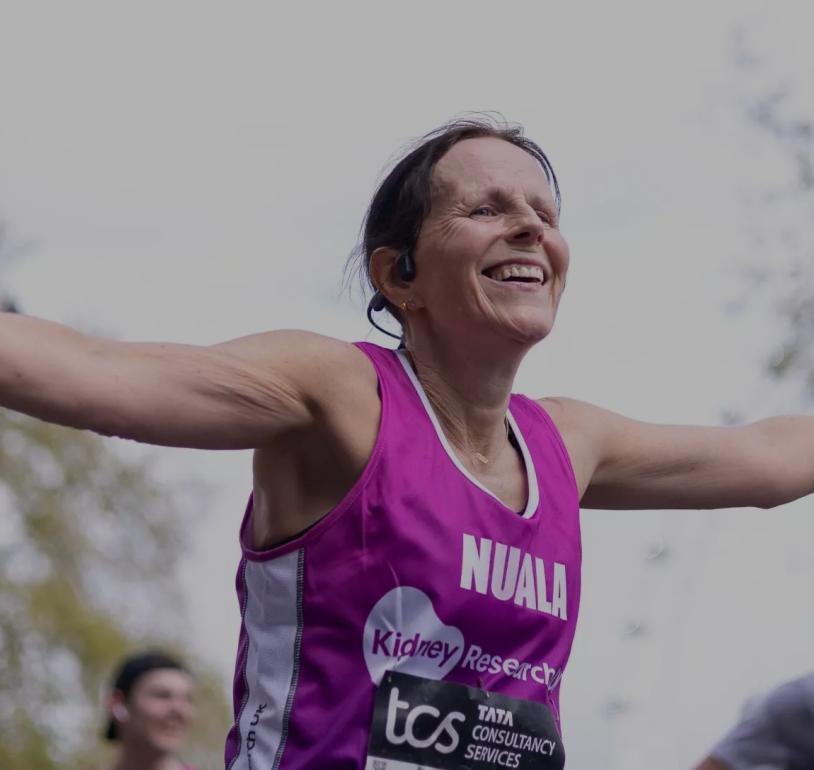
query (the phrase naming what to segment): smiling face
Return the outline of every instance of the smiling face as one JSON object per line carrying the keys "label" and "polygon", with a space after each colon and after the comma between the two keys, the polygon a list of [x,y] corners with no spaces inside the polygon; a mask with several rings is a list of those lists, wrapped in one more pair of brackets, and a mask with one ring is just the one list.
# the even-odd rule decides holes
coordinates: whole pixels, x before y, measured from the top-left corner
{"label": "smiling face", "polygon": [[127,709],[127,720],[119,724],[124,744],[137,743],[160,754],[172,754],[179,750],[185,740],[190,721],[194,715],[193,694],[193,681],[189,673],[174,669],[155,669],[144,674],[136,681],[124,704]]}
{"label": "smiling face", "polygon": [[423,307],[429,333],[456,337],[478,335],[479,344],[487,344],[489,340],[511,340],[527,347],[545,337],[551,330],[565,282],[569,259],[568,247],[558,228],[558,212],[549,184],[538,162],[526,151],[502,139],[488,137],[460,140],[438,162],[433,173],[432,207],[422,226],[415,250],[417,276],[412,286]]}

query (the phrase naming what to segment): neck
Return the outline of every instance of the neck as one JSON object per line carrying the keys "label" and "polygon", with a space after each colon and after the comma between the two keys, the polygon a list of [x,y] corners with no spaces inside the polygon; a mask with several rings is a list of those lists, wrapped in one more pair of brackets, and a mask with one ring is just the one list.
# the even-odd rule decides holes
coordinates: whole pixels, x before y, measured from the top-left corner
{"label": "neck", "polygon": [[158,752],[148,747],[131,745],[122,748],[111,770],[181,770],[183,766],[181,762],[173,756],[164,752]]}
{"label": "neck", "polygon": [[502,357],[487,355],[470,347],[445,346],[439,335],[417,335],[409,341],[408,352],[414,369],[434,409],[448,440],[469,460],[469,464],[476,468],[490,462],[508,445],[505,420],[513,385],[524,351],[507,349]]}

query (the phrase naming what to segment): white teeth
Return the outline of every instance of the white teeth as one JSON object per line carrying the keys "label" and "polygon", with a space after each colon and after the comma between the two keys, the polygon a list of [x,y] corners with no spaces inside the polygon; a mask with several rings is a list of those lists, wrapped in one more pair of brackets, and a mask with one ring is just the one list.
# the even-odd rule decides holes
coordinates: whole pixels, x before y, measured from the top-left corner
{"label": "white teeth", "polygon": [[545,276],[543,270],[539,266],[522,264],[504,264],[486,271],[486,276],[494,280],[503,281],[514,277],[525,278],[529,278],[537,280],[541,283],[545,283]]}

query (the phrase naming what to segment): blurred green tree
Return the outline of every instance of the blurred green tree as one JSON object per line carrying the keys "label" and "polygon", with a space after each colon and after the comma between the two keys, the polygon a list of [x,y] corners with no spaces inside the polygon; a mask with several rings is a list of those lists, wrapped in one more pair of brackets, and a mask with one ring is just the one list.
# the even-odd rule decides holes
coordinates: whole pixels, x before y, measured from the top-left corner
{"label": "blurred green tree", "polygon": [[[175,566],[191,525],[191,508],[159,478],[150,452],[135,453],[95,435],[48,424],[10,411],[0,410],[0,767],[4,770],[86,770],[102,765],[109,750],[100,739],[104,719],[100,700],[118,659],[138,648],[159,646],[172,651],[188,662],[199,684],[199,715],[184,757],[202,770],[222,767],[222,750],[229,717],[222,680],[195,657],[178,633],[187,625]],[[0,292],[0,303],[6,311],[17,307],[13,298]]]}

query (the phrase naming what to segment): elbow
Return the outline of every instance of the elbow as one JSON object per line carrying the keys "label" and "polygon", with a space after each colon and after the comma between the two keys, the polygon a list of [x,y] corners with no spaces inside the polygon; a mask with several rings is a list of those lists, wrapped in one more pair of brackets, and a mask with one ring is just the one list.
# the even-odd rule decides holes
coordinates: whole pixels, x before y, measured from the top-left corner
{"label": "elbow", "polygon": [[759,480],[754,489],[752,494],[753,500],[752,505],[757,508],[764,510],[769,510],[781,506],[790,499],[786,486],[779,478],[769,475]]}
{"label": "elbow", "polygon": [[777,508],[806,496],[814,492],[814,483],[799,476],[782,476],[771,479],[766,479],[756,492],[754,506],[766,510]]}
{"label": "elbow", "polygon": [[800,422],[811,418],[789,417],[777,417],[766,419],[746,427],[752,437],[751,450],[746,467],[751,470],[743,475],[751,478],[751,485],[757,499],[754,505],[763,509],[775,508],[814,493],[814,454],[811,450],[810,430],[814,425]]}
{"label": "elbow", "polygon": [[757,503],[754,507],[764,510],[770,510],[779,507],[788,501],[779,498],[775,499],[768,499]]}
{"label": "elbow", "polygon": [[128,438],[127,431],[128,419],[118,399],[111,398],[109,394],[100,389],[87,389],[76,395],[70,403],[65,405],[63,411],[70,416],[70,427],[89,431],[105,437]]}

